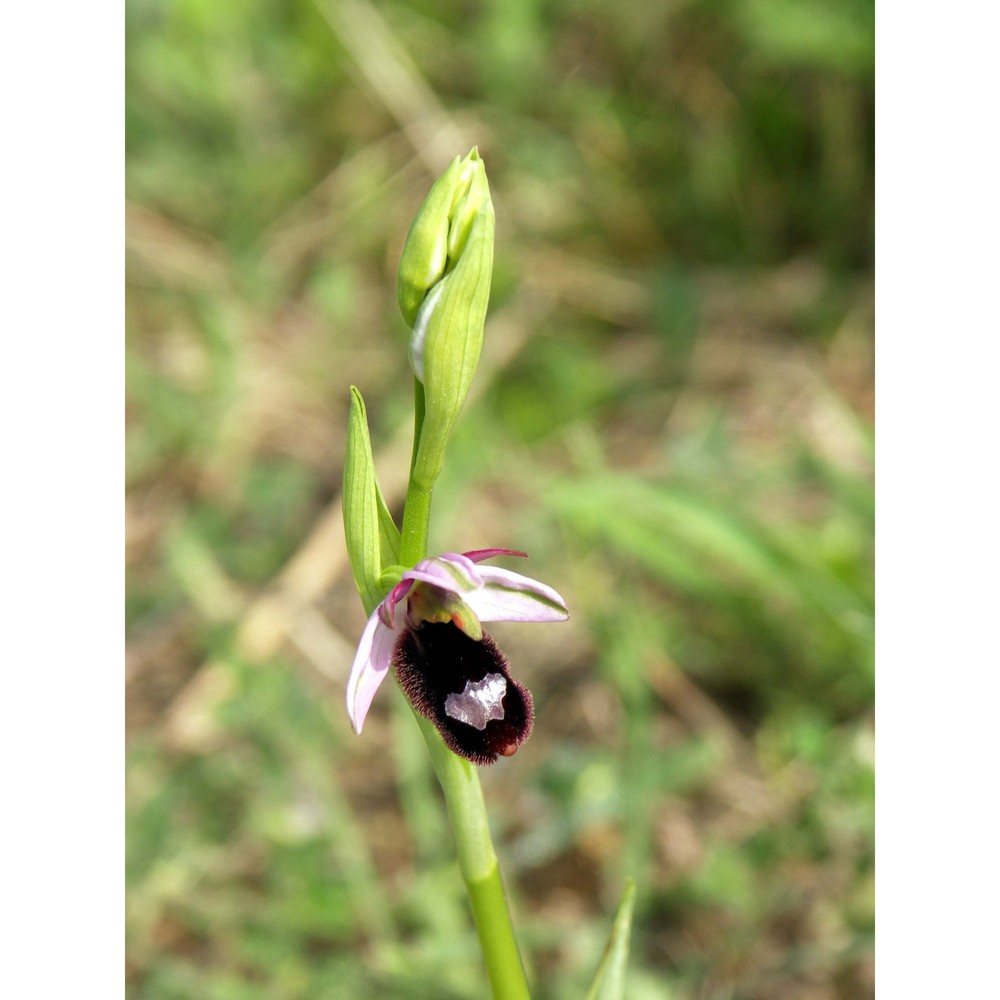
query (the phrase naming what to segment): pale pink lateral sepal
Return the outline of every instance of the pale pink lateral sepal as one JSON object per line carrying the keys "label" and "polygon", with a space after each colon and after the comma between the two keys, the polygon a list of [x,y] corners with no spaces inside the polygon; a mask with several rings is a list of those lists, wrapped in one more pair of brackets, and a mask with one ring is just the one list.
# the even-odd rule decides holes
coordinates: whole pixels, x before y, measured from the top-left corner
{"label": "pale pink lateral sepal", "polygon": [[381,604],[370,617],[361,638],[347,685],[347,709],[354,731],[359,734],[376,691],[387,675],[399,629],[387,626],[382,620],[380,614]]}
{"label": "pale pink lateral sepal", "polygon": [[553,622],[566,620],[569,616],[565,601],[556,591],[538,581],[511,571],[491,566],[481,566],[479,570],[483,580],[483,587],[462,595],[464,600],[481,621]]}

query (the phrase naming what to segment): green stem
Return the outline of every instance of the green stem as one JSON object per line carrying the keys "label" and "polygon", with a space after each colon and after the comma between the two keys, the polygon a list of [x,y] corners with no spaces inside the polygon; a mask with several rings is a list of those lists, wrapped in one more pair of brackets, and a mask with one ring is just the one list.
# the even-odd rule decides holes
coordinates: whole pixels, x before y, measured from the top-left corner
{"label": "green stem", "polygon": [[530,1000],[530,994],[490,833],[485,803],[475,767],[449,750],[430,721],[420,716],[416,717],[430,753],[434,769],[443,790],[455,841],[458,863],[470,900],[478,936],[494,998],[498,1000]]}
{"label": "green stem", "polygon": [[[414,712],[429,751],[434,769],[445,796],[447,811],[455,841],[458,863],[468,893],[483,956],[495,1000],[531,1000],[490,833],[487,812],[476,767],[449,751],[431,721]],[[400,564],[411,567],[426,557],[432,487],[414,483],[411,471],[401,530]],[[415,385],[415,423],[413,457],[417,453],[424,412],[423,386],[417,381]]]}
{"label": "green stem", "polygon": [[407,495],[402,522],[399,561],[404,567],[411,567],[425,558],[427,553],[428,534],[432,489],[419,487],[411,480]]}
{"label": "green stem", "polygon": [[411,567],[426,557],[427,551],[431,501],[433,484],[422,485],[414,482],[413,469],[417,458],[425,411],[425,397],[422,383],[414,378],[414,432],[409,481],[402,522],[399,560],[401,565]]}

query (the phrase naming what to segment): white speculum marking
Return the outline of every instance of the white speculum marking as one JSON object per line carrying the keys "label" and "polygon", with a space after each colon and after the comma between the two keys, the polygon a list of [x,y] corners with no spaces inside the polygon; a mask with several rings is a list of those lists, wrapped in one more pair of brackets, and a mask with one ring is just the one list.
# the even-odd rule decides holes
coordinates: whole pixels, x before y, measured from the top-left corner
{"label": "white speculum marking", "polygon": [[501,674],[491,673],[478,682],[467,682],[463,691],[458,694],[453,693],[448,695],[445,701],[445,714],[454,719],[470,725],[483,731],[490,720],[501,720],[505,717],[502,702],[507,686],[505,678]]}

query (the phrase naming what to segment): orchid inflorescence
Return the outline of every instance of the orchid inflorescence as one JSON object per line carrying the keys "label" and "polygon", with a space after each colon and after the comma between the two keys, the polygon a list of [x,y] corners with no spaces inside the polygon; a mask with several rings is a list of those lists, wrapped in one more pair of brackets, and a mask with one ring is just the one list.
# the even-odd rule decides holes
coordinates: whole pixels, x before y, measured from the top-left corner
{"label": "orchid inflorescence", "polygon": [[411,331],[409,356],[415,379],[416,403],[415,439],[407,500],[401,532],[387,508],[376,479],[363,400],[353,386],[344,482],[345,535],[357,586],[370,616],[362,636],[347,685],[347,708],[354,730],[360,733],[374,694],[392,667],[415,712],[432,721],[450,751],[478,764],[491,764],[501,756],[511,756],[530,734],[534,718],[531,694],[511,676],[506,659],[480,623],[495,621],[545,622],[566,620],[568,612],[561,596],[546,585],[517,573],[480,563],[496,556],[525,556],[511,549],[488,549],[426,558],[426,542],[431,490],[443,464],[447,442],[466,397],[481,350],[492,273],[494,214],[482,161],[474,148],[464,159],[457,157],[432,187],[409,230],[398,270],[398,296],[401,312]]}
{"label": "orchid inflorescence", "polygon": [[[565,600],[549,586],[513,571],[485,564],[494,557],[524,557],[525,553],[501,547],[427,557],[432,488],[443,466],[448,440],[466,398],[481,351],[492,274],[494,213],[483,164],[475,148],[464,158],[456,157],[434,184],[410,227],[399,264],[397,294],[402,315],[410,330],[409,357],[414,376],[414,442],[402,524],[398,527],[378,485],[362,394],[352,385],[343,492],[345,539],[353,574],[368,617],[351,669],[346,691],[347,711],[354,730],[360,735],[375,693],[392,669],[414,712],[446,801],[460,870],[467,889],[494,1000],[531,1000],[514,932],[475,767],[512,755],[531,734],[534,714],[532,694],[512,676],[506,657],[482,626],[485,621],[554,622],[569,618]],[[634,888],[630,882],[623,895],[612,934],[587,997],[620,1000]]]}

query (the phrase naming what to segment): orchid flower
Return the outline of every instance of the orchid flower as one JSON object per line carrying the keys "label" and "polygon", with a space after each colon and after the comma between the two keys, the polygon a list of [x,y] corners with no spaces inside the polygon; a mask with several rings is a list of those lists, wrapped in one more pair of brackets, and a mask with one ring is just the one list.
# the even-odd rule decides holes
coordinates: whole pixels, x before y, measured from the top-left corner
{"label": "orchid flower", "polygon": [[494,548],[427,558],[402,574],[401,580],[371,614],[360,641],[347,687],[347,708],[354,730],[359,734],[376,691],[393,665],[400,685],[416,710],[434,723],[447,746],[455,753],[478,764],[492,764],[500,756],[511,756],[531,733],[533,714],[531,694],[511,676],[505,657],[480,624],[485,621],[553,622],[568,619],[569,613],[561,596],[543,583],[511,571],[478,563],[499,555],[525,556],[523,552]]}

